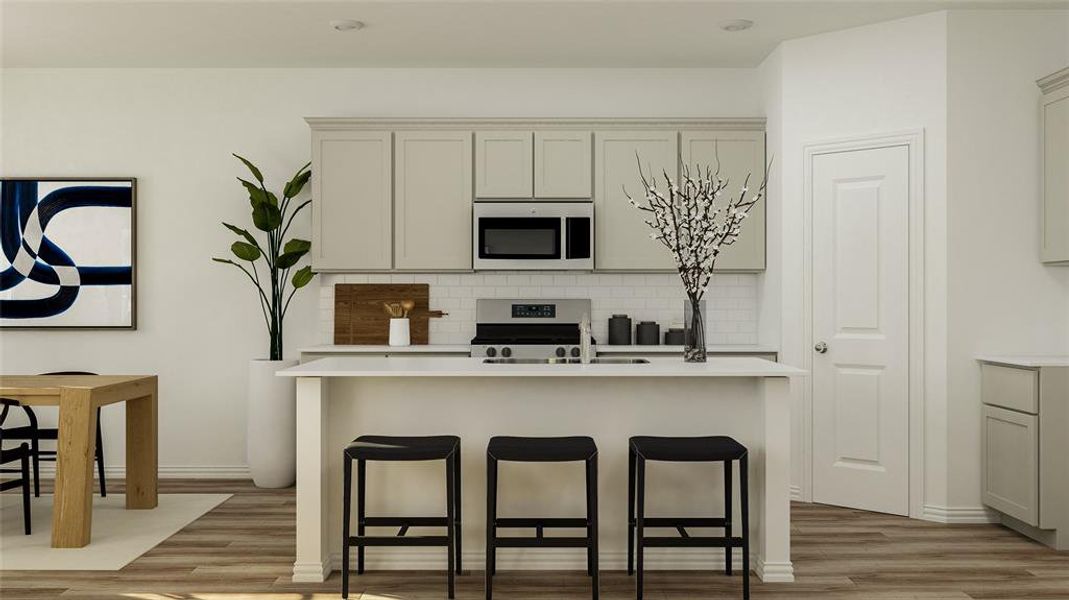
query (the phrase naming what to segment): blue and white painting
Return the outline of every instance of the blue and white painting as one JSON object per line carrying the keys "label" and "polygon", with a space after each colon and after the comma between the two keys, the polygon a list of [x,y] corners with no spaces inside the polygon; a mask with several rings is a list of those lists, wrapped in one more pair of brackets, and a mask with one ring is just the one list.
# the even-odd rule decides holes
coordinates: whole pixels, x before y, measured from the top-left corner
{"label": "blue and white painting", "polygon": [[135,292],[134,281],[136,180],[1,179],[0,199],[0,327],[56,327],[135,328]]}

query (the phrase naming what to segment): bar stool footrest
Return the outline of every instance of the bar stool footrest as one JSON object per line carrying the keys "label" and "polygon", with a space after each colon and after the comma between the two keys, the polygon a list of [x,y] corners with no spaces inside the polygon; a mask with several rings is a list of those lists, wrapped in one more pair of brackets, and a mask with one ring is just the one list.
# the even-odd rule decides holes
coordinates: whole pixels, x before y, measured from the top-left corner
{"label": "bar stool footrest", "polygon": [[496,527],[504,528],[586,528],[589,524],[586,518],[496,518],[495,523]]}
{"label": "bar stool footrest", "polygon": [[362,524],[369,527],[405,527],[448,526],[448,519],[445,517],[365,517]]}
{"label": "bar stool footrest", "polygon": [[[669,517],[646,517],[644,520],[644,528],[648,528],[665,527],[669,528],[686,527],[701,527],[722,528],[727,526],[727,519],[718,517],[716,518],[699,518],[683,517],[679,518]],[[629,523],[633,526],[637,525],[637,519],[631,519]]]}
{"label": "bar stool footrest", "polygon": [[349,539],[351,546],[448,546],[448,536],[351,536]]}
{"label": "bar stool footrest", "polygon": [[743,545],[743,538],[739,537],[733,537],[729,538],[721,537],[665,537],[658,536],[654,537],[642,537],[639,541],[640,545],[644,547],[724,547],[741,548]]}
{"label": "bar stool footrest", "polygon": [[574,548],[578,547],[585,548],[589,546],[590,540],[585,537],[497,537],[493,539],[495,547],[500,548],[532,548],[541,547]]}

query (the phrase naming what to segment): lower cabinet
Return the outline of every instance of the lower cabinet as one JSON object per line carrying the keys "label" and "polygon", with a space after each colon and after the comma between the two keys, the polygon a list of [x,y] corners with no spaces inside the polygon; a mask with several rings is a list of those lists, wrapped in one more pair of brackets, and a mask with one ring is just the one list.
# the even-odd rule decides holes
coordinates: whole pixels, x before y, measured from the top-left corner
{"label": "lower cabinet", "polygon": [[984,404],[982,431],[982,497],[983,503],[1032,526],[1037,526],[1039,521],[1038,489],[1038,416]]}
{"label": "lower cabinet", "polygon": [[467,270],[472,268],[472,210],[473,186],[472,131],[400,131],[395,134],[394,207],[395,244],[394,249],[394,265],[396,269],[413,270]]}
{"label": "lower cabinet", "polygon": [[981,434],[982,466],[982,503],[1003,515],[1004,524],[1026,535],[1060,550],[1069,550],[1069,442],[1069,367],[1063,358],[1046,365],[1031,361],[1026,364],[1007,364],[1003,362],[986,361],[981,364],[982,425]]}

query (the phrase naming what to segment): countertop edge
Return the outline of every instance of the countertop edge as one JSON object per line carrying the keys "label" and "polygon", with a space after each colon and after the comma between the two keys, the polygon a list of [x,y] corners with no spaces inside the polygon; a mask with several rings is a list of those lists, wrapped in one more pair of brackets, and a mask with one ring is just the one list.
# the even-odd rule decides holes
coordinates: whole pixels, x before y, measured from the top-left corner
{"label": "countertop edge", "polygon": [[1034,368],[1069,367],[1069,356],[1055,355],[978,355],[974,357],[977,362],[1027,368]]}

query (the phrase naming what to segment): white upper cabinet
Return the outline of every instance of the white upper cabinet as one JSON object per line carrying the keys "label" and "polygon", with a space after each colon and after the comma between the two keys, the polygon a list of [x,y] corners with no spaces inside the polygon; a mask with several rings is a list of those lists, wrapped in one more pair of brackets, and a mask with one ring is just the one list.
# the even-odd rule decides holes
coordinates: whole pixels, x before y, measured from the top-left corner
{"label": "white upper cabinet", "polygon": [[391,132],[385,131],[312,130],[312,267],[316,270],[383,270],[392,268],[391,257],[392,233],[391,218]]}
{"label": "white upper cabinet", "polygon": [[1043,93],[1040,107],[1043,139],[1042,148],[1043,161],[1042,204],[1043,220],[1041,258],[1044,263],[1069,265],[1069,166],[1069,88],[1069,67],[1038,81]]}
{"label": "white upper cabinet", "polygon": [[472,132],[466,131],[434,130],[430,131],[398,131],[395,135],[395,197],[394,214],[395,228],[394,265],[396,269],[415,270],[471,270],[472,218],[471,214],[473,194],[472,175]]}
{"label": "white upper cabinet", "polygon": [[475,136],[475,194],[478,199],[514,199],[531,198],[533,194],[533,169],[534,165],[532,135],[531,131],[476,131]]}
{"label": "white upper cabinet", "polygon": [[[719,162],[721,177],[729,182],[725,193],[736,199],[749,175],[748,189],[750,194],[756,194],[765,176],[765,136],[763,131],[732,131],[702,130],[704,131],[682,131],[682,160],[693,172],[696,167],[716,169]],[[765,269],[766,249],[766,199],[762,198],[751,210],[748,217],[743,223],[739,237],[722,251],[716,262],[716,271],[757,271]]]}
{"label": "white upper cabinet", "polygon": [[606,130],[595,132],[594,166],[595,182],[594,198],[595,206],[595,263],[598,270],[674,270],[675,264],[669,251],[660,243],[650,238],[652,231],[645,223],[646,215],[629,204],[625,193],[644,203],[644,189],[640,178],[639,165],[647,176],[663,177],[665,171],[673,178],[677,177],[678,148],[678,135],[676,131],[645,130],[641,131]]}
{"label": "white upper cabinet", "polygon": [[534,132],[534,194],[537,199],[589,199],[592,194],[592,134],[588,131],[544,130]]}

